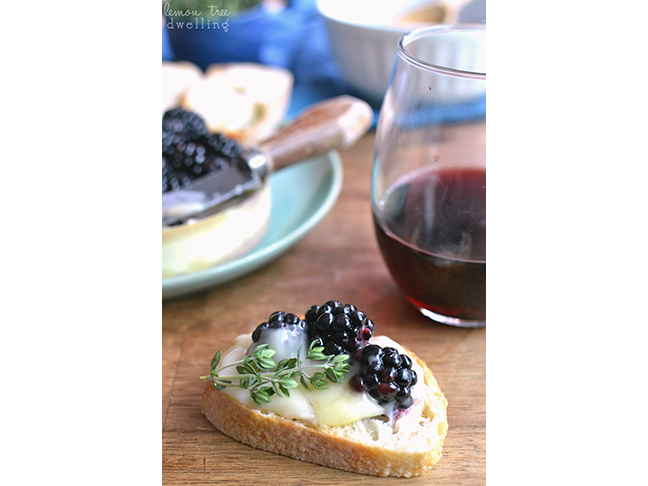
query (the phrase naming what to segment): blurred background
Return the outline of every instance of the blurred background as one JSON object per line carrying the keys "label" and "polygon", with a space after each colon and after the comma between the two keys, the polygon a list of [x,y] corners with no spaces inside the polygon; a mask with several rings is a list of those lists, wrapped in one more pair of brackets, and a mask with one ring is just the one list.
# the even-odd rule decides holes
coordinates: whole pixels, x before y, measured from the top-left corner
{"label": "blurred background", "polygon": [[162,61],[189,61],[204,70],[212,63],[249,62],[281,67],[291,71],[295,79],[288,115],[289,119],[305,107],[319,100],[343,94],[351,94],[369,102],[375,111],[379,110],[396,52],[397,40],[404,34],[418,27],[435,23],[486,22],[486,0],[406,0],[402,1],[364,0],[172,0],[162,2]]}

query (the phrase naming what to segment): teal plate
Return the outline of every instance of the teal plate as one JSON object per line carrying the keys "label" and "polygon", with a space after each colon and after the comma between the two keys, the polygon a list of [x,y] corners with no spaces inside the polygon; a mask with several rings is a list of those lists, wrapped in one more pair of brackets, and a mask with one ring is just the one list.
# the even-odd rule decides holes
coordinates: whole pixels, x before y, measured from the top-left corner
{"label": "teal plate", "polygon": [[339,155],[335,150],[326,154],[311,158],[270,175],[271,207],[270,224],[267,232],[261,243],[248,253],[238,258],[202,271],[170,278],[162,280],[162,298],[166,300],[187,296],[236,279],[252,272],[269,263],[279,257],[312,230],[330,211],[339,197],[343,179],[343,169]]}

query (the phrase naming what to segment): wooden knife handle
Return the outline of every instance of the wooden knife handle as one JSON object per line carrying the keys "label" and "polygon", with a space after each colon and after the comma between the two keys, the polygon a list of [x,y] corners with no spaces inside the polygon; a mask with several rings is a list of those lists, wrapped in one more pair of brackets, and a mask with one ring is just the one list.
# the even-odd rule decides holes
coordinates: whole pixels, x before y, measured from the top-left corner
{"label": "wooden knife handle", "polygon": [[373,111],[366,102],[350,96],[344,95],[317,103],[312,105],[298,115],[294,121],[269,138],[259,144],[259,148],[269,157],[273,171],[279,170],[303,159],[335,149],[344,149],[349,147],[365,134],[371,126],[373,121]]}

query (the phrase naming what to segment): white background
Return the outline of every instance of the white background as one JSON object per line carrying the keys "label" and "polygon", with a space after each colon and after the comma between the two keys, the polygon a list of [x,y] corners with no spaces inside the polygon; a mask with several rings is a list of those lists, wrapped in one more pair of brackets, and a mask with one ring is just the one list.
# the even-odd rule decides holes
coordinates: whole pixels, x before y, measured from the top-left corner
{"label": "white background", "polygon": [[[615,3],[612,16],[609,9],[572,1],[553,3],[489,2],[488,195],[487,471],[489,484],[636,484],[645,481],[646,428],[646,236],[646,91],[643,17],[634,2]],[[67,3],[29,12],[7,5],[3,9],[2,197],[2,283],[3,442],[11,448],[4,454],[3,477],[11,484],[49,483],[60,477],[67,484],[161,484],[161,313],[159,203],[160,10],[156,1],[145,5]]]}

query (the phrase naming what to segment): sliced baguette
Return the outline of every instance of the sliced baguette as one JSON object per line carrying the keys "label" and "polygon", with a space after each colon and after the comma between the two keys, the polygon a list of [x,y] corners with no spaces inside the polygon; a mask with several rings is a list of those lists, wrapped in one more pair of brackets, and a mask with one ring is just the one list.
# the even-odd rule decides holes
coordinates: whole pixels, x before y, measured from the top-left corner
{"label": "sliced baguette", "polygon": [[162,113],[170,109],[175,108],[181,105],[188,90],[193,84],[203,78],[203,72],[195,65],[189,62],[183,61],[176,62],[162,62]]}
{"label": "sliced baguette", "polygon": [[404,351],[423,368],[423,377],[416,386],[425,386],[424,400],[406,410],[397,412],[396,417],[389,420],[384,417],[366,418],[346,426],[317,428],[297,420],[289,420],[273,413],[249,408],[208,384],[202,398],[201,413],[222,433],[238,441],[256,448],[301,460],[351,472],[379,476],[411,477],[423,474],[438,462],[442,454],[442,447],[448,428],[446,412],[447,402],[434,376],[425,363],[409,351]]}
{"label": "sliced baguette", "polygon": [[162,112],[178,107],[198,113],[205,121],[210,131],[223,133],[247,146],[253,145],[273,135],[283,123],[288,110],[293,88],[293,76],[290,71],[282,68],[252,63],[227,63],[210,65],[204,73],[194,64],[184,61],[164,62],[162,66]]}
{"label": "sliced baguette", "polygon": [[247,146],[252,145],[274,134],[283,122],[291,99],[293,84],[293,77],[290,71],[278,67],[247,63],[229,63],[227,64],[214,64],[208,67],[203,78],[195,82],[188,90],[182,102],[182,107],[200,114],[205,120],[210,130],[214,132],[222,132]]}

